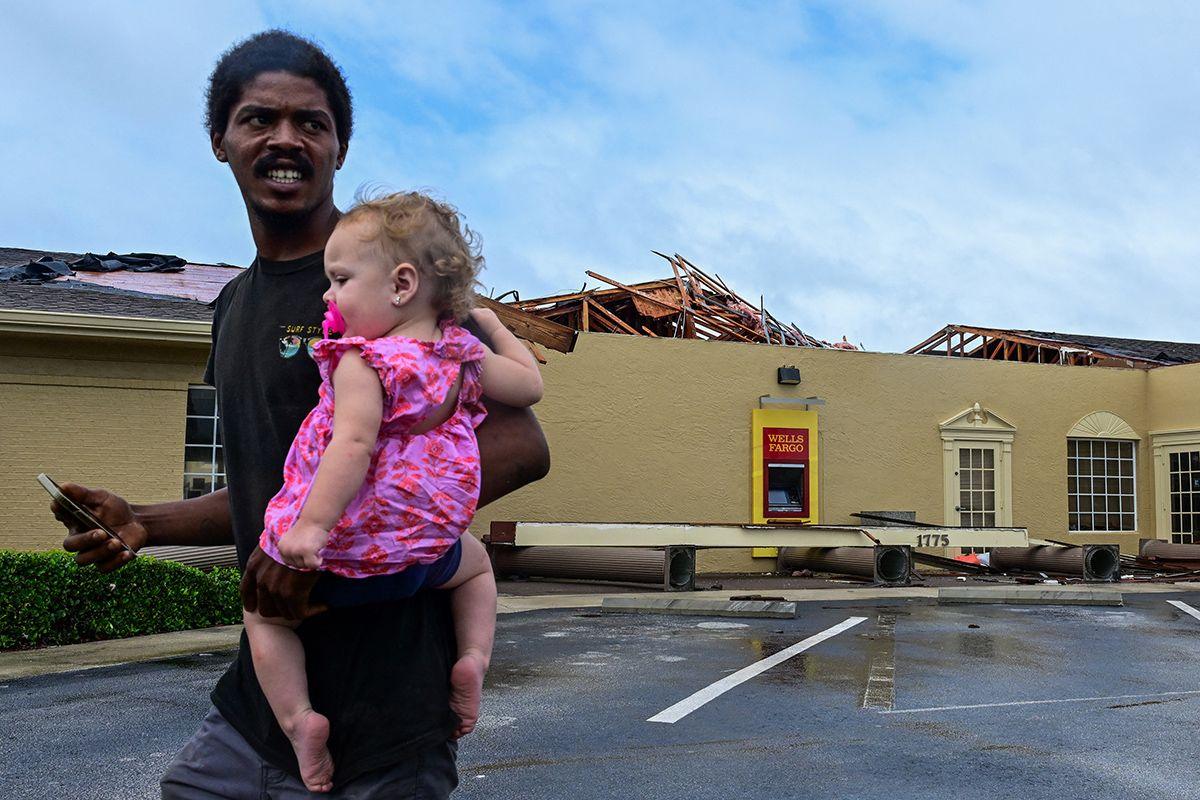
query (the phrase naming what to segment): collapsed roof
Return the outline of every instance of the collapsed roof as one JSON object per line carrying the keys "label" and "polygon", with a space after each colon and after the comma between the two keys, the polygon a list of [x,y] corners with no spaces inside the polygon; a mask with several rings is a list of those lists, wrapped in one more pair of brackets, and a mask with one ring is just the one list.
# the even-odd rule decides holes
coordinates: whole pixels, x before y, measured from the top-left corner
{"label": "collapsed roof", "polygon": [[668,262],[673,272],[671,277],[633,284],[625,284],[591,271],[585,274],[613,288],[582,288],[579,292],[522,300],[514,292],[506,293],[516,296],[509,305],[547,320],[553,320],[577,331],[604,332],[658,338],[679,338],[776,344],[804,347],[858,349],[847,343],[832,344],[808,335],[794,324],[782,322],[764,308],[762,297],[756,306],[730,289],[718,275],[709,275],[680,255],[669,256],[653,251]]}
{"label": "collapsed roof", "polygon": [[1014,329],[995,329],[964,325],[949,325],[920,344],[905,352],[912,354],[938,355],[947,357],[1090,366],[1117,366],[1145,368],[1200,362],[1200,344],[1157,341]]}

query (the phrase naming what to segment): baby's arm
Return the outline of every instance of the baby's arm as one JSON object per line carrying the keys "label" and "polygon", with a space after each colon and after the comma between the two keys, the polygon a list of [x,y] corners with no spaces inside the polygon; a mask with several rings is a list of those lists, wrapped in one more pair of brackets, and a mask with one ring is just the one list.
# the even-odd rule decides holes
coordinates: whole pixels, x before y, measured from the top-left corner
{"label": "baby's arm", "polygon": [[342,358],[332,376],[335,400],[332,438],[323,455],[312,488],[296,523],[279,541],[279,552],[289,566],[312,569],[320,566],[319,550],[326,545],[330,530],[338,521],[363,484],[381,425],[383,410],[383,388],[377,372],[363,361],[358,350],[350,350]]}
{"label": "baby's arm", "polygon": [[543,397],[543,382],[536,362],[532,355],[503,324],[491,309],[479,308],[472,311],[471,315],[483,333],[491,338],[492,348],[488,350],[484,360],[481,381],[484,394],[496,401],[514,407],[527,407],[536,403]]}

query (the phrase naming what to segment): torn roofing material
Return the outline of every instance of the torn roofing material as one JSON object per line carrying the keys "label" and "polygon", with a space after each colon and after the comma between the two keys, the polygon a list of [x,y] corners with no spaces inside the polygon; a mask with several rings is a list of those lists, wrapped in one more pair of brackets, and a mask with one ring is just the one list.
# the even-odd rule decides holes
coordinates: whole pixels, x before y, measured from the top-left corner
{"label": "torn roofing material", "polygon": [[[0,309],[176,320],[212,320],[212,303],[223,287],[244,269],[229,265],[192,264],[173,256],[142,254],[101,257],[15,248],[0,248],[0,274],[6,266],[29,271],[29,280],[7,282],[0,276]],[[482,297],[480,303],[491,306],[517,337],[563,352],[571,352],[576,331]]]}
{"label": "torn roofing material", "polygon": [[[508,302],[511,306],[547,320],[553,320],[577,331],[593,331],[659,338],[678,338],[778,344],[821,348],[832,347],[829,343],[810,336],[793,324],[782,322],[766,310],[761,297],[757,305],[740,296],[726,285],[719,275],[711,276],[678,254],[671,256],[654,252],[668,262],[673,272],[672,277],[633,284],[625,284],[592,271],[585,273],[612,288],[584,288],[577,292],[523,300],[518,297]],[[857,349],[847,344],[840,349]]]}
{"label": "torn roofing material", "polygon": [[912,354],[938,355],[949,357],[1091,366],[1123,366],[1145,368],[1200,362],[1200,344],[1132,339],[1016,329],[996,329],[965,325],[949,325],[920,344],[905,352]]}

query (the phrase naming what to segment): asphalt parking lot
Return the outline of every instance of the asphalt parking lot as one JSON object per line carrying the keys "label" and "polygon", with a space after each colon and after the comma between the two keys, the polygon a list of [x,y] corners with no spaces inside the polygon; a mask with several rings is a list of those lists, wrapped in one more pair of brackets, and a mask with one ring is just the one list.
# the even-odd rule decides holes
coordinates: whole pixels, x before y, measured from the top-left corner
{"label": "asphalt parking lot", "polygon": [[[1200,622],[1168,599],[1200,607],[1200,594],[1127,595],[1125,607],[937,606],[926,600],[805,603],[797,620],[743,620],[601,614],[593,610],[532,612],[502,616],[481,725],[460,749],[461,798],[927,798],[1200,798],[1195,738],[1200,712]],[[229,659],[224,653],[10,681],[0,689],[0,750],[5,798],[155,798],[157,777],[207,709],[207,693]],[[750,677],[745,670],[774,656],[780,662]]]}

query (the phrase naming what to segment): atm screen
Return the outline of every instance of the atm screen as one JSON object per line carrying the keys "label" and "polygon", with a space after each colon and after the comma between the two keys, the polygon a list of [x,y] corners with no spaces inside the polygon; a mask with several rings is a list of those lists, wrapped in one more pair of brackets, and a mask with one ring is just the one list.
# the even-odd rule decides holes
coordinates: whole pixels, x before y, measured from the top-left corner
{"label": "atm screen", "polygon": [[768,491],[767,504],[769,512],[800,512],[804,510],[805,464],[791,464],[769,463],[767,467],[768,473]]}

